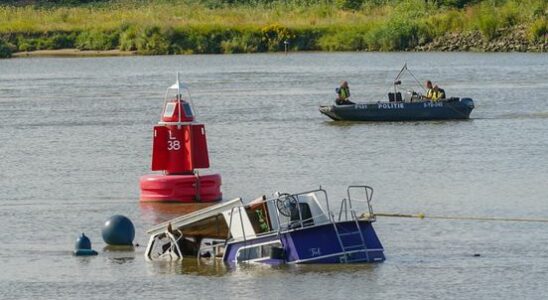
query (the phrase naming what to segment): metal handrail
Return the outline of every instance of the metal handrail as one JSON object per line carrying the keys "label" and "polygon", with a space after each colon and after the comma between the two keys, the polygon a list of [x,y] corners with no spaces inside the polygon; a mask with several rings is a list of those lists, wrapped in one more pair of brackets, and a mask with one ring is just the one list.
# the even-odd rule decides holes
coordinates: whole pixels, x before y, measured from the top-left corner
{"label": "metal handrail", "polygon": [[[347,200],[346,198],[341,201],[341,205],[339,213],[339,217],[338,220],[341,221],[341,219],[343,211],[344,211],[345,215],[345,220],[348,220],[348,213],[347,204]],[[344,206],[344,210],[343,208]]]}
{"label": "metal handrail", "polygon": [[172,251],[175,250],[177,251],[176,255],[181,258],[183,257],[182,253],[178,244],[179,240],[180,240],[185,237],[183,237],[183,233],[179,230],[177,230],[179,233],[179,237],[177,238],[170,232],[166,231],[166,235],[171,241],[171,243],[170,247]]}
{"label": "metal handrail", "polygon": [[212,256],[213,258],[217,258],[217,256],[219,253],[218,249],[222,247],[226,247],[224,244],[224,242],[213,241],[212,240],[210,245],[200,246],[197,254],[197,258],[199,259],[204,257],[199,256],[201,255],[201,252],[206,251],[212,250],[213,252]]}
{"label": "metal handrail", "polygon": [[357,199],[352,200],[351,197],[351,190],[354,189],[363,189],[365,193],[366,198],[365,199],[366,204],[367,202],[367,207],[370,219],[375,220],[375,215],[374,217],[373,209],[371,204],[373,193],[374,191],[372,187],[364,185],[352,185],[347,187],[347,193],[349,205],[350,210],[353,210],[352,203],[352,201],[363,202],[365,201],[363,200],[355,200]]}
{"label": "metal handrail", "polygon": [[[289,229],[290,226],[296,224],[295,229],[304,227],[305,223],[310,220],[315,220],[326,218],[329,223],[337,222],[334,212],[331,211],[329,205],[329,200],[327,192],[321,188],[293,194],[278,194],[276,197],[264,200],[262,201],[267,207],[273,204],[276,208],[275,201],[284,197],[294,197],[297,201],[296,208],[299,216],[298,220],[290,220],[286,222],[283,222],[278,209],[274,209],[277,223],[277,229],[272,229],[267,232],[263,232],[260,234],[267,234],[275,232],[279,235],[283,231]],[[345,221],[352,219],[358,219],[358,213],[354,207],[353,202],[366,202],[370,220],[374,220],[374,215],[372,210],[371,201],[373,193],[373,189],[369,186],[361,185],[351,185],[353,186],[348,186],[347,191],[348,198],[343,199],[340,205],[340,209],[338,213],[338,221],[343,220],[343,215]],[[322,213],[313,216],[309,218],[303,219],[303,213],[299,204],[299,196],[312,193],[323,193],[325,202],[326,209],[322,208],[322,204],[318,202],[322,211]],[[365,199],[351,199],[351,189],[363,189],[366,197]],[[230,212],[229,229],[229,236],[227,236],[227,242],[230,237],[230,235],[233,219],[234,208],[232,208]],[[240,215],[240,226],[242,226],[243,240],[247,240],[245,229],[243,225],[243,221]],[[321,224],[315,222],[316,225]]]}

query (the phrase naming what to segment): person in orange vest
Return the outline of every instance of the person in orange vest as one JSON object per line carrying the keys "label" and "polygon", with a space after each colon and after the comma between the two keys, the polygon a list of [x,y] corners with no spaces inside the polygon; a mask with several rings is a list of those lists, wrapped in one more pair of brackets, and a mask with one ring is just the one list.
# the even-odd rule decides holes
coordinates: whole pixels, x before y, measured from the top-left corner
{"label": "person in orange vest", "polygon": [[355,104],[349,100],[350,94],[348,83],[347,81],[342,81],[340,87],[336,89],[337,95],[337,97],[335,101],[337,105],[348,105]]}

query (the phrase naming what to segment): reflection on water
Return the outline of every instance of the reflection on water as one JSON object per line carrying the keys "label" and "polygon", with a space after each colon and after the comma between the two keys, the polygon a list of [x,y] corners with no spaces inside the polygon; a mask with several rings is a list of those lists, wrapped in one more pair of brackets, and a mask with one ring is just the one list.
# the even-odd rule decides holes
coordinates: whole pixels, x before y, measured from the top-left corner
{"label": "reflection on water", "polygon": [[237,272],[253,276],[259,276],[272,275],[272,273],[289,274],[296,276],[310,274],[322,276],[329,276],[334,274],[351,276],[357,274],[361,276],[370,276],[366,274],[374,273],[376,269],[380,268],[380,264],[349,264],[345,265],[337,264],[330,264],[326,265],[318,264],[288,265],[276,265],[272,266],[258,263],[242,263],[235,265],[228,265],[218,258],[199,258],[186,257],[182,260],[146,261],[148,271],[154,274],[170,274],[185,275],[208,276],[222,276],[233,272]]}
{"label": "reflection on water", "polygon": [[182,216],[195,211],[215,204],[213,203],[170,203],[148,202],[140,202],[139,205],[141,213],[142,218],[148,223],[155,224],[161,223],[167,221],[176,217]]}
{"label": "reflection on water", "polygon": [[542,111],[538,112],[524,113],[518,112],[502,114],[499,116],[494,118],[507,119],[530,119],[528,118],[535,119],[547,119],[548,117],[548,111]]}
{"label": "reflection on water", "polygon": [[420,121],[395,121],[385,122],[363,121],[325,121],[325,125],[329,126],[345,128],[354,126],[359,125],[367,125],[377,127],[381,127],[398,126],[404,128],[425,124],[432,125],[451,125],[466,122],[471,122],[475,119],[466,119],[464,120],[442,120]]}
{"label": "reflection on water", "polygon": [[108,259],[111,263],[118,264],[124,264],[133,262],[135,259],[135,257],[109,257]]}
{"label": "reflection on water", "polygon": [[142,258],[142,251],[139,247],[129,246],[120,246],[106,245],[102,250],[99,255],[104,258],[111,264],[123,264],[134,263],[137,258]]}
{"label": "reflection on water", "polygon": [[107,245],[103,248],[103,252],[134,252],[135,250],[135,246],[131,245]]}
{"label": "reflection on water", "polygon": [[172,274],[185,275],[208,276],[221,276],[231,271],[230,267],[224,263],[219,259],[212,258],[210,259],[201,259],[186,257],[181,260],[151,261],[147,261],[147,268],[150,273],[155,274]]}

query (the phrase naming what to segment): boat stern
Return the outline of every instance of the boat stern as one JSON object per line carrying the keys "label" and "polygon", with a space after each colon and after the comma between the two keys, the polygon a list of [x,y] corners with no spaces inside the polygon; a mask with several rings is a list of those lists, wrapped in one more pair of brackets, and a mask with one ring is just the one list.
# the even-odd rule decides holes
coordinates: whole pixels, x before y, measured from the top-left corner
{"label": "boat stern", "polygon": [[383,262],[385,259],[383,246],[377,236],[370,221],[361,220],[356,223],[355,221],[335,222],[331,224],[326,224],[322,226],[316,226],[286,233],[281,236],[282,241],[286,247],[286,255],[287,263],[291,264],[320,263],[324,264],[351,263],[368,263]]}

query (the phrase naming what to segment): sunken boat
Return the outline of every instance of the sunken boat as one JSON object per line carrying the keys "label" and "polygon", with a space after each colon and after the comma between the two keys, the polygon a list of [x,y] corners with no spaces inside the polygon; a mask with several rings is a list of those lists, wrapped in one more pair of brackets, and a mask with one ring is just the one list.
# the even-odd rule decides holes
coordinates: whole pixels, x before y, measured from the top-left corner
{"label": "sunken boat", "polygon": [[436,100],[431,100],[412,89],[401,88],[401,82],[400,78],[405,71],[409,72],[420,86],[420,83],[416,78],[407,68],[406,64],[394,80],[394,91],[388,93],[388,101],[382,101],[366,103],[355,103],[344,105],[321,105],[318,111],[335,121],[414,121],[437,120],[456,120],[469,119],[471,113],[474,108],[474,101],[470,98],[461,98],[457,97],[443,98]]}
{"label": "sunken boat", "polygon": [[246,204],[239,198],[211,206],[157,225],[149,230],[150,238],[145,254],[147,260],[178,260],[188,256],[200,259],[217,259],[231,265],[239,263],[286,264],[325,263],[362,263],[381,262],[385,260],[382,245],[372,225],[375,220],[371,204],[373,189],[368,186],[348,186],[346,196],[335,209],[331,208],[327,193],[323,188],[295,194],[277,193],[269,199],[263,196]]}

